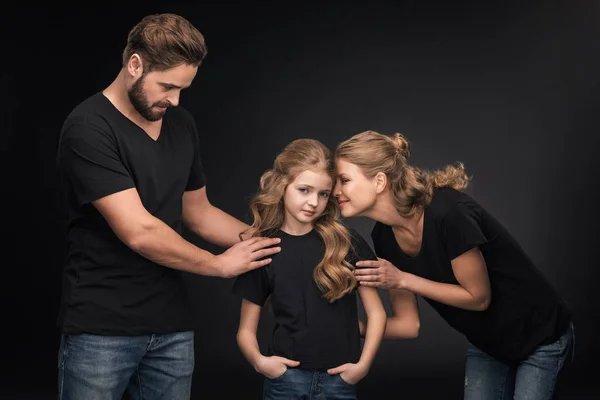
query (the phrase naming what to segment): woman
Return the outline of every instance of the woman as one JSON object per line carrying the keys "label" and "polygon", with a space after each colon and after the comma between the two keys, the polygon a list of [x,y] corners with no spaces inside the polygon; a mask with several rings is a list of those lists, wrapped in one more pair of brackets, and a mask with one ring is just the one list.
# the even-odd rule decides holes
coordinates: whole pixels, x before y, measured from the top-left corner
{"label": "woman", "polygon": [[335,193],[344,217],[365,216],[375,220],[372,237],[379,261],[358,261],[355,275],[362,286],[408,291],[421,296],[455,329],[465,335],[469,343],[466,358],[465,399],[551,399],[560,373],[573,347],[573,328],[570,311],[511,234],[490,214],[462,190],[467,187],[469,180],[461,164],[429,173],[408,165],[409,143],[400,133],[390,137],[367,130],[341,143],[336,150],[338,177]]}

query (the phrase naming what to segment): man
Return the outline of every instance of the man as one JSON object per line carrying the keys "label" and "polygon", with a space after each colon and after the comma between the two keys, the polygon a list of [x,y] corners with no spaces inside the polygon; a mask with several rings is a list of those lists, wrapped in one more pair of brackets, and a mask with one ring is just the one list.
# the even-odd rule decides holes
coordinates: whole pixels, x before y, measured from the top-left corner
{"label": "man", "polygon": [[[181,90],[190,86],[206,53],[204,38],[186,19],[174,14],[148,15],[130,31],[123,57],[123,67],[111,85],[82,102],[69,115],[62,128],[57,157],[58,164],[64,179],[69,206],[68,243],[59,324],[63,333],[59,355],[59,399],[120,399],[125,390],[135,399],[187,399],[190,395],[194,358],[193,334],[180,271],[228,278],[270,263],[268,256],[279,252],[278,239],[254,238],[240,242],[237,236],[249,226],[211,205],[208,201],[195,123],[191,115],[178,105]],[[214,255],[195,246],[181,237],[182,223],[201,238],[230,249],[219,255]]]}

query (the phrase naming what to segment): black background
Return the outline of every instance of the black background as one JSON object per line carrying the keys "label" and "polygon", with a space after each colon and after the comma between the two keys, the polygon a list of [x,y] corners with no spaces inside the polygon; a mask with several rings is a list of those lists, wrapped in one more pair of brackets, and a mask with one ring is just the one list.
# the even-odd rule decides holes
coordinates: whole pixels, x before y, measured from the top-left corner
{"label": "black background", "polygon": [[[600,357],[597,287],[599,281],[597,163],[600,87],[600,2],[575,0],[550,2],[433,2],[205,2],[157,4],[146,2],[93,4],[79,7],[4,5],[2,22],[0,187],[2,203],[2,333],[0,398],[55,399],[59,336],[56,325],[64,247],[64,208],[54,161],[58,134],[64,118],[76,104],[110,84],[118,73],[128,31],[146,14],[171,11],[187,17],[205,35],[209,53],[192,86],[182,93],[181,105],[193,113],[198,124],[210,202],[238,218],[248,220],[248,199],[255,191],[259,177],[286,143],[303,136],[319,139],[331,147],[355,133],[370,129],[389,134],[400,130],[412,143],[411,163],[428,170],[461,160],[474,180],[467,192],[493,213],[515,236],[576,313],[576,361],[560,389],[561,399],[590,399],[600,395],[594,361]],[[383,343],[368,377],[358,386],[361,399],[461,399],[466,342],[421,301],[421,331],[419,339]],[[188,286],[195,311],[196,337],[196,366],[193,389],[194,399],[260,399],[262,380],[242,357],[235,342],[240,303],[230,292],[232,280],[189,275]],[[372,222],[355,218],[347,221],[368,239]],[[260,328],[259,339],[266,339],[270,322],[268,314]],[[185,234],[189,239],[213,252],[223,250]]]}

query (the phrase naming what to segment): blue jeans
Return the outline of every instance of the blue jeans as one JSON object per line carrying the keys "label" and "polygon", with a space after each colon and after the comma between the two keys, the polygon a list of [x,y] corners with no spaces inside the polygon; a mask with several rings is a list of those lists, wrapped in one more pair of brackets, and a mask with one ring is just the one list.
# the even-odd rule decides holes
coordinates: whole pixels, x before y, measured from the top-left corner
{"label": "blue jeans", "polygon": [[69,335],[62,335],[58,359],[58,400],[120,400],[126,391],[133,400],[167,399],[172,400],[186,400],[190,398],[192,377],[194,366],[194,332],[180,332],[178,333],[142,336],[100,336],[87,334]]}
{"label": "blue jeans", "polygon": [[309,370],[297,368],[288,368],[281,377],[273,379],[265,378],[263,390],[263,400],[356,400],[356,386],[345,382],[339,374],[329,375],[326,371],[318,370]]}
{"label": "blue jeans", "polygon": [[571,323],[566,332],[554,343],[538,346],[530,356],[514,366],[507,365],[496,360],[469,343],[467,351],[464,396],[464,400],[549,400],[553,398],[555,388],[559,375],[568,359],[573,356],[574,344],[574,328]]}

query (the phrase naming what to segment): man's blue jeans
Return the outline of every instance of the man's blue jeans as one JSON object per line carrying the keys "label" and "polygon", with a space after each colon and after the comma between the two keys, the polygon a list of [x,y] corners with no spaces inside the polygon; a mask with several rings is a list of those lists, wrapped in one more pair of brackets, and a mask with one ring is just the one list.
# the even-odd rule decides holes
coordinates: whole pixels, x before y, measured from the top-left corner
{"label": "man's blue jeans", "polygon": [[190,398],[192,377],[194,366],[194,332],[178,332],[178,333],[141,336],[102,336],[85,334],[71,335],[62,335],[58,359],[58,400],[120,400],[126,391],[135,400],[167,399],[172,400],[186,400]]}
{"label": "man's blue jeans", "polygon": [[549,400],[553,398],[555,387],[559,376],[565,364],[573,357],[574,347],[574,328],[571,323],[566,332],[554,343],[538,346],[530,356],[515,366],[506,365],[493,358],[469,343],[467,351],[464,396],[464,400]]}

